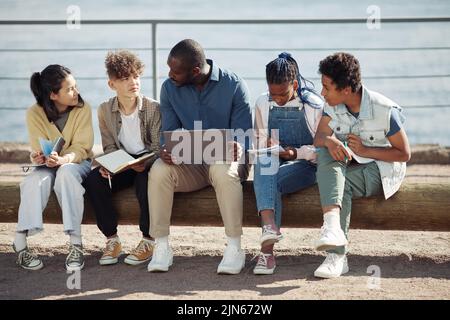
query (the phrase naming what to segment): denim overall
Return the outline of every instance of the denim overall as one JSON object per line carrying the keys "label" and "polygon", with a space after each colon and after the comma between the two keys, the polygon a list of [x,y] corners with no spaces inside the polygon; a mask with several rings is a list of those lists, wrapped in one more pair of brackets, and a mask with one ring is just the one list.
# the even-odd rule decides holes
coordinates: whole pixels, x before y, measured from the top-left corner
{"label": "denim overall", "polygon": [[[315,171],[316,173],[316,165],[306,160],[300,160],[286,161],[279,158],[278,154],[259,155],[254,168],[254,188],[256,197],[258,213],[265,209],[270,209],[274,210],[276,226],[281,227],[282,203],[282,194],[292,193],[308,187],[316,182]],[[270,108],[268,122],[269,138],[273,129],[279,129],[278,139],[283,147],[292,147],[299,148],[303,145],[313,145],[313,138],[309,130],[305,116],[304,107],[280,107],[272,104]]]}

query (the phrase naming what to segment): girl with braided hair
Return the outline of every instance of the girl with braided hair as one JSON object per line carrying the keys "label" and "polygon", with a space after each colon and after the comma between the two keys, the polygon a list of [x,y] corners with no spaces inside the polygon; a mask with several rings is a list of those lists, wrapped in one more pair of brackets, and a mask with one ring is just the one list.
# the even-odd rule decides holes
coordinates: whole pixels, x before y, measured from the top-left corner
{"label": "girl with braided hair", "polygon": [[[280,231],[282,208],[282,194],[292,193],[313,185],[316,181],[316,156],[313,141],[316,129],[322,114],[323,101],[313,88],[313,84],[300,74],[297,62],[289,53],[283,52],[277,58],[266,65],[266,78],[268,85],[268,92],[263,94],[257,99],[255,117],[255,144],[258,149],[270,147],[271,152],[259,153],[256,158],[254,170],[254,187],[257,203],[258,214],[261,218],[262,234],[260,239],[261,249],[257,264],[253,270],[254,274],[272,274],[276,268],[275,258],[273,252],[274,244],[282,239],[282,235]],[[279,149],[272,148],[279,145]]]}

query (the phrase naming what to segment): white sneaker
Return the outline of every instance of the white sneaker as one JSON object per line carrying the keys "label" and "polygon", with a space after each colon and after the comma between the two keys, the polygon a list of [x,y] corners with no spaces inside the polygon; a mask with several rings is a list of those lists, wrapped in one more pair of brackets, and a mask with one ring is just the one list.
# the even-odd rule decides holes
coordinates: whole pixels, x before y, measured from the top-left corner
{"label": "white sneaker", "polygon": [[283,237],[283,235],[277,231],[273,229],[271,225],[263,225],[262,230],[262,234],[260,240],[261,247],[262,246],[264,246],[273,244],[280,241]]}
{"label": "white sneaker", "polygon": [[334,228],[329,228],[324,225],[321,229],[321,235],[319,240],[315,241],[314,246],[316,250],[321,251],[325,251],[330,249],[334,249],[336,247],[347,245],[348,243],[344,233],[340,227]]}
{"label": "white sneaker", "polygon": [[148,265],[147,270],[150,272],[167,272],[170,266],[172,265],[173,261],[173,254],[172,249],[168,246],[163,246],[159,244],[155,244],[154,250],[152,258],[149,264]]}
{"label": "white sneaker", "polygon": [[346,254],[340,255],[333,253],[328,253],[323,263],[318,267],[314,273],[314,277],[325,278],[336,278],[348,272],[349,270]]}
{"label": "white sneaker", "polygon": [[245,264],[245,254],[242,249],[238,249],[234,246],[230,246],[228,245],[224,252],[223,258],[220,263],[217,269],[217,274],[239,274],[243,268]]}

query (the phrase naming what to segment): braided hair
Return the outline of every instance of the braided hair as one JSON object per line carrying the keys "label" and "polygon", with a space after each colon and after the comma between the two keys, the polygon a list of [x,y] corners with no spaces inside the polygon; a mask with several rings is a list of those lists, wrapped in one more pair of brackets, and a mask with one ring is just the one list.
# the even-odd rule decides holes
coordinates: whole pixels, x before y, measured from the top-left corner
{"label": "braided hair", "polygon": [[287,52],[282,52],[277,58],[266,65],[266,79],[269,84],[280,84],[297,80],[299,85],[297,91],[298,96],[302,102],[307,104],[314,108],[321,108],[323,104],[323,100],[320,96],[314,89],[314,84],[310,81],[304,78],[300,73],[296,60]]}

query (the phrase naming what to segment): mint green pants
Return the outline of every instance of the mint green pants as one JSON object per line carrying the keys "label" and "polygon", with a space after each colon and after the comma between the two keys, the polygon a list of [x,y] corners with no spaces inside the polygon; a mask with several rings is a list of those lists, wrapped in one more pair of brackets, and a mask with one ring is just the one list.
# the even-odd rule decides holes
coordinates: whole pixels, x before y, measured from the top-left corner
{"label": "mint green pants", "polygon": [[[348,165],[334,160],[329,153],[327,148],[320,148],[318,152],[318,166],[316,175],[319,188],[321,204],[323,207],[336,205],[341,207],[340,216],[340,221],[341,227],[347,238],[349,229],[352,203],[352,199],[376,195],[382,193],[382,185],[379,170],[377,164],[373,162],[366,164],[360,164],[352,162]],[[329,253],[346,254],[346,248],[344,245],[328,251]]]}

